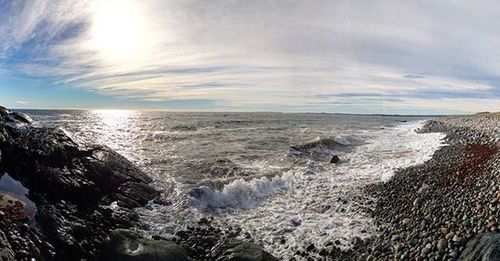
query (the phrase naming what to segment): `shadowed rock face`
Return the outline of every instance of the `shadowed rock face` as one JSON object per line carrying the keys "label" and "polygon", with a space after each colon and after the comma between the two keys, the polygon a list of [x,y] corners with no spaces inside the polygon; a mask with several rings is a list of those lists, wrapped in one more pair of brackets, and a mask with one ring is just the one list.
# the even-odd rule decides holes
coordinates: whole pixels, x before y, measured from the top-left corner
{"label": "shadowed rock face", "polygon": [[35,217],[41,228],[43,236],[54,246],[54,251],[48,254],[43,251],[34,251],[48,259],[71,260],[78,260],[82,258],[93,259],[99,250],[103,240],[111,229],[136,226],[137,216],[133,208],[142,206],[157,196],[158,192],[148,184],[153,181],[143,172],[123,157],[106,146],[82,144],[75,142],[62,129],[35,127],[30,124],[34,121],[27,115],[22,113],[14,113],[0,106],[0,137],[1,165],[0,173],[7,172],[14,178],[18,180],[30,191],[29,198],[38,205]]}
{"label": "shadowed rock face", "polygon": [[491,261],[500,260],[500,233],[484,233],[475,237],[468,242],[465,247],[459,259],[459,260],[464,261],[473,261],[477,260],[486,261]]}
{"label": "shadowed rock face", "polygon": [[31,128],[25,128],[14,132],[3,148],[5,170],[20,181],[32,191],[43,194],[46,199],[50,201],[61,199],[72,202],[81,207],[91,207],[97,204],[109,204],[115,201],[121,206],[130,208],[143,206],[158,193],[148,185],[151,181],[149,177],[123,157],[106,146],[92,145],[88,146],[75,144],[61,129]]}
{"label": "shadowed rock face", "polygon": [[199,222],[198,227],[192,227],[170,240],[159,237],[148,238],[130,229],[139,226],[139,218],[134,208],[142,206],[159,194],[150,184],[152,180],[143,172],[123,157],[106,146],[78,143],[65,133],[62,129],[37,127],[32,125],[32,121],[27,114],[14,113],[0,106],[0,149],[1,153],[0,176],[6,171],[13,179],[21,182],[29,193],[28,198],[37,205],[35,217],[38,226],[31,226],[16,219],[10,213],[0,211],[0,260],[84,260],[220,260],[273,261],[277,260],[259,246],[253,243],[225,239],[236,237],[241,231],[237,232],[227,229],[224,233],[210,225],[206,219]]}
{"label": "shadowed rock face", "polygon": [[123,229],[116,229],[111,232],[108,240],[105,240],[103,250],[98,259],[104,261],[110,260],[133,261],[165,260],[188,261],[188,256],[185,250],[180,246],[169,241],[148,239],[134,231]]}

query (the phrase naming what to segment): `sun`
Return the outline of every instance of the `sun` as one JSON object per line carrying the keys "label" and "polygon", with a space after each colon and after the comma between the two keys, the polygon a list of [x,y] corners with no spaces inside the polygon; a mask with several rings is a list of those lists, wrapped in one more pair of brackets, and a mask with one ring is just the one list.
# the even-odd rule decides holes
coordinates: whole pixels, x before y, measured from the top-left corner
{"label": "sun", "polygon": [[144,44],[147,36],[147,26],[146,19],[141,9],[140,2],[136,2],[127,0],[102,0],[96,2],[92,21],[91,34],[91,47],[107,58],[115,60],[123,60],[132,59],[140,54],[141,50],[145,48]]}

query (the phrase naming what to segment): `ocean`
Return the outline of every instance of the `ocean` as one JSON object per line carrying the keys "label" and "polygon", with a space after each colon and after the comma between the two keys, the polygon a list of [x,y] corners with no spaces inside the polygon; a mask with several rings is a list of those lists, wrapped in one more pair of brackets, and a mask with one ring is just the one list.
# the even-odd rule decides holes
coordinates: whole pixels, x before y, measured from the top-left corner
{"label": "ocean", "polygon": [[[320,246],[336,241],[345,247],[353,237],[367,237],[377,232],[369,213],[374,200],[362,191],[366,185],[389,180],[396,170],[425,162],[443,143],[444,135],[439,133],[420,134],[415,132],[429,117],[380,116],[265,112],[253,113],[174,112],[118,111],[114,110],[81,111],[27,110],[39,126],[62,127],[76,141],[104,144],[119,152],[155,179],[154,184],[162,193],[161,202],[150,203],[139,211],[148,233],[169,237],[184,225],[196,223],[200,217],[211,218],[216,225],[239,227],[281,260],[292,256],[295,251],[310,243]],[[340,163],[329,163],[334,154],[340,159]]]}

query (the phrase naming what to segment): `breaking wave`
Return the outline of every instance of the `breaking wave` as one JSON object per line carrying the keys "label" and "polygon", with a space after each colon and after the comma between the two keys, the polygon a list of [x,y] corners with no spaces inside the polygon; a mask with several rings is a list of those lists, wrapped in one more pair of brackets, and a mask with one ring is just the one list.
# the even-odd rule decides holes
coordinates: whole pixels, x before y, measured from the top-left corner
{"label": "breaking wave", "polygon": [[295,178],[295,174],[291,172],[287,172],[281,176],[276,176],[271,178],[267,177],[263,177],[246,181],[243,179],[236,180],[226,185],[220,190],[215,189],[204,186],[191,190],[189,194],[192,198],[193,206],[200,211],[214,211],[219,209],[236,208],[245,209],[255,207],[258,203],[261,200],[277,194],[287,189],[292,185]]}

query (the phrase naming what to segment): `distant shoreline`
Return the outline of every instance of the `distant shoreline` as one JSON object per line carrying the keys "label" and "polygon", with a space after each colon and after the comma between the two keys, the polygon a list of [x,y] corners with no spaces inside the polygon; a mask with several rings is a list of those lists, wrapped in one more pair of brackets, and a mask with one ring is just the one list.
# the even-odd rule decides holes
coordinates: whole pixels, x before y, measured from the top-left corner
{"label": "distant shoreline", "polygon": [[19,108],[13,110],[24,112],[49,111],[68,111],[72,112],[85,111],[126,111],[149,112],[154,112],[177,113],[205,113],[210,114],[215,113],[238,114],[254,114],[265,113],[288,114],[297,114],[328,115],[347,116],[388,117],[406,117],[410,118],[417,117],[436,117],[459,116],[464,116],[477,114],[482,113],[490,113],[488,112],[484,112],[465,114],[451,114],[449,115],[443,114],[380,114],[379,113],[373,114],[342,113],[313,112],[294,112],[272,111],[201,111],[179,110],[159,110],[137,109],[118,109],[114,110],[108,109],[25,109]]}

